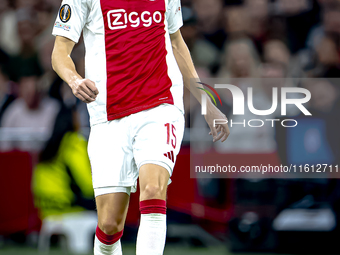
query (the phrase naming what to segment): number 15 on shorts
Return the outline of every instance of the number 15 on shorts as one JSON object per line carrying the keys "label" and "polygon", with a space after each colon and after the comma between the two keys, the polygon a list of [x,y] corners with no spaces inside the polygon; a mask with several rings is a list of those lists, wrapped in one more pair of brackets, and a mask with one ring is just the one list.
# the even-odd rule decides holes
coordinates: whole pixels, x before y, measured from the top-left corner
{"label": "number 15 on shorts", "polygon": [[171,144],[174,149],[176,148],[176,137],[175,133],[176,129],[174,125],[169,123],[166,123],[164,126],[166,127],[167,133],[167,144]]}

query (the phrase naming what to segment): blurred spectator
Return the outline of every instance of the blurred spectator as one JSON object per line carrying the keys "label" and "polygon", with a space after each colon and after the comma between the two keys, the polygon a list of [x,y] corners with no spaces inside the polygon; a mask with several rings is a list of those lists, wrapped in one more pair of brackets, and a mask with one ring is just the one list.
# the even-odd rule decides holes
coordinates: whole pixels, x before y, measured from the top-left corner
{"label": "blurred spectator", "polygon": [[249,22],[249,18],[248,18],[246,9],[241,5],[238,5],[234,6],[230,6],[225,8],[225,13],[224,11],[225,17],[225,30],[230,38],[234,38],[236,37],[245,35]]}
{"label": "blurred spectator", "polygon": [[[268,62],[261,65],[260,69],[263,85],[262,87],[268,96],[268,97],[272,97],[272,89],[273,87],[277,87],[278,89],[282,88],[285,84],[285,78],[287,74],[287,70],[285,66],[281,63],[277,62]],[[280,78],[282,82],[279,82],[277,84],[273,83],[270,82],[275,80],[273,79],[277,79],[277,82]],[[269,82],[267,84],[267,81],[271,81]]]}
{"label": "blurred spectator", "polygon": [[[319,114],[323,115],[331,112],[335,110],[340,111],[339,109],[334,108],[339,97],[339,88],[331,82],[334,80],[320,79],[308,79],[304,86],[310,91],[313,96],[310,102],[310,107],[312,112],[319,115]],[[334,114],[337,115],[339,114]]]}
{"label": "blurred spectator", "polygon": [[239,39],[228,41],[224,49],[223,63],[220,70],[218,77],[223,78],[254,78],[259,77],[258,68],[260,63],[260,59],[255,47],[251,40],[245,38],[243,39]]}
{"label": "blurred spectator", "polygon": [[286,28],[288,44],[291,51],[294,54],[305,47],[305,43],[310,30],[314,25],[318,23],[319,19],[319,9],[317,4],[315,0],[298,0],[294,1],[288,0],[277,0],[277,13],[285,17],[286,21]]}
{"label": "blurred spectator", "polygon": [[226,38],[226,33],[225,35],[222,25],[221,27],[223,15],[223,0],[208,0],[210,1],[202,0],[194,0],[193,5],[194,9],[197,16],[197,28],[204,38],[208,41],[214,45],[219,49],[222,49],[224,42]]}
{"label": "blurred spectator", "polygon": [[37,0],[16,0],[15,3],[16,4],[16,8],[20,9],[21,8],[33,8],[41,1]]}
{"label": "blurred spectator", "polygon": [[309,10],[310,8],[311,1],[307,0],[298,0],[294,1],[286,0],[278,0],[278,4],[280,11],[286,15],[290,16],[297,15],[304,12]]}
{"label": "blurred spectator", "polygon": [[302,65],[303,57],[304,56],[301,52],[301,56],[292,56],[288,48],[284,42],[276,39],[272,39],[265,42],[263,46],[263,58],[264,62],[272,64],[278,66],[282,65],[282,67],[285,71],[285,77],[296,78],[300,78],[305,76],[303,69],[305,65]]}
{"label": "blurred spectator", "polygon": [[[273,92],[273,88],[277,88],[279,94],[282,87],[293,87],[297,86],[297,79],[291,79],[288,72],[286,65],[279,62],[268,62],[261,65],[260,69],[261,77],[261,87],[266,98],[262,103],[264,107],[266,101],[267,107],[262,109],[269,109],[270,105],[270,102],[272,102]],[[293,116],[299,114],[299,110],[294,104],[290,104],[286,106],[287,116]],[[281,115],[281,106],[279,103],[276,110],[270,117],[276,118]],[[288,93],[287,98],[291,98],[291,99],[300,97],[299,95],[294,93]]]}
{"label": "blurred spectator", "polygon": [[269,8],[269,4],[268,0],[245,0],[245,7],[247,15],[243,19],[248,19],[247,28],[247,34],[251,37],[259,52],[262,53],[262,49],[263,43],[267,38],[268,34],[268,20]]}
{"label": "blurred spectator", "polygon": [[54,26],[56,14],[58,10],[60,7],[60,2],[58,1],[44,0],[37,5],[36,6],[35,10],[37,18],[38,24],[38,28],[37,35],[35,39],[35,44],[37,48],[39,48],[47,42],[53,39],[54,39],[54,37],[51,33],[51,28]]}
{"label": "blurred spectator", "polygon": [[194,12],[191,7],[186,6],[182,6],[182,12],[183,22],[184,24],[181,30],[181,33],[189,49],[190,50],[191,50],[197,38],[198,34],[198,32],[196,28],[196,22],[197,24],[196,18]]}
{"label": "blurred spectator", "polygon": [[[39,78],[36,76],[28,76],[26,77],[22,77],[19,82],[19,98],[14,101],[7,109],[4,113],[2,120],[2,127],[21,128],[27,128],[36,132],[42,132],[41,136],[45,135],[48,137],[52,130],[56,116],[59,110],[59,106],[58,102],[45,96],[44,95],[39,82]],[[5,149],[10,149],[17,146],[22,149],[30,147],[29,142],[25,143],[23,142],[19,144],[8,144]]]}
{"label": "blurred spectator", "polygon": [[340,33],[340,3],[335,1],[329,1],[327,4],[323,2],[322,18],[322,22],[318,24],[313,27],[309,34],[306,42],[306,46],[315,51],[322,40],[326,35],[331,35],[337,37],[339,37]]}
{"label": "blurred spectator", "polygon": [[258,24],[253,24],[253,22],[259,22],[257,21],[265,22],[268,16],[269,12],[269,4],[268,0],[245,0],[245,7],[247,10],[248,15],[249,13],[250,18],[252,21],[250,25],[249,30],[256,31],[255,27],[252,26],[256,25]]}
{"label": "blurred spectator", "polygon": [[[271,153],[276,150],[276,146],[274,132],[275,131],[270,122],[265,121],[268,119],[274,119],[280,115],[280,106],[278,106],[275,112],[269,115],[264,116],[254,115],[246,106],[244,115],[233,115],[229,117],[229,123],[235,123],[229,127],[232,134],[228,139],[228,143],[215,143],[214,146],[219,153]],[[234,79],[232,84],[239,84],[240,88],[243,89],[245,95],[249,95],[247,88],[252,86],[253,90],[253,96],[252,94],[254,108],[260,110],[266,110],[271,108],[273,104],[273,88],[275,87],[279,89],[287,85],[286,74],[286,69],[284,65],[279,63],[265,63],[257,71],[259,76],[254,79],[247,79],[245,83],[240,79]],[[229,94],[221,93],[221,97],[224,99],[222,112],[226,113],[229,112],[228,107],[232,107],[232,101]],[[248,121],[253,119],[260,120],[265,124],[260,128],[250,126],[252,125],[261,125],[259,121],[257,121],[249,125]]]}
{"label": "blurred spectator", "polygon": [[340,3],[338,2],[334,2],[331,4],[327,4],[329,5],[324,6],[323,17],[323,22],[322,26],[324,30],[324,32],[329,33],[335,33],[339,34],[340,32],[340,27],[339,29],[340,23],[340,19],[339,15],[340,11]]}
{"label": "blurred spectator", "polygon": [[264,60],[265,62],[274,63],[280,63],[286,67],[284,68],[288,68],[290,63],[290,54],[289,50],[285,44],[282,41],[278,40],[268,40],[264,45]]}
{"label": "blurred spectator", "polygon": [[[266,98],[259,82],[260,74],[259,70],[260,60],[256,48],[250,39],[246,38],[232,40],[226,43],[224,54],[224,62],[217,77],[225,79],[222,81],[238,86],[246,95],[248,87],[254,87],[254,102],[255,108],[261,106],[260,109],[270,104]],[[275,147],[272,142],[266,141],[262,139],[267,137],[266,133],[271,134],[265,127],[260,129],[245,126],[241,128],[237,125],[230,126],[230,130],[234,134],[228,138],[228,143],[214,143],[215,149],[221,153],[234,152],[252,152],[258,150],[258,145],[261,149],[272,151]],[[222,112],[228,114],[232,109],[233,101],[231,93],[227,90],[220,94],[224,105]],[[242,123],[251,119],[254,115],[246,108],[245,115],[232,115],[232,122]],[[269,109],[270,107],[264,109]],[[265,143],[264,145],[261,141]]]}
{"label": "blurred spectator", "polygon": [[339,55],[338,54],[337,47],[333,39],[329,37],[324,37],[319,44],[316,49],[317,56],[319,63],[327,68],[331,67],[336,66],[340,63]]}
{"label": "blurred spectator", "polygon": [[336,43],[332,37],[328,36],[324,36],[320,41],[316,47],[316,57],[315,61],[314,68],[308,72],[309,76],[314,77],[320,77],[335,78],[340,77],[340,58],[337,47]]}
{"label": "blurred spectator", "polygon": [[193,60],[198,69],[203,70],[204,73],[208,73],[208,77],[217,72],[220,61],[220,52],[217,48],[207,41],[198,38],[192,48],[191,55],[192,53]]}
{"label": "blurred spectator", "polygon": [[198,72],[203,72],[203,76],[211,76],[210,71],[214,72],[218,68],[219,62],[219,49],[211,43],[203,38],[200,38],[199,34],[196,27],[197,23],[196,18],[192,9],[184,5],[182,8],[184,25],[181,30],[181,33],[191,53],[196,68]]}
{"label": "blurred spectator", "polygon": [[[246,106],[244,115],[233,115],[229,117],[229,123],[234,123],[230,127],[230,131],[232,134],[228,139],[228,143],[215,143],[214,147],[218,153],[273,153],[276,149],[276,144],[274,138],[274,130],[270,122],[266,121],[266,119],[273,119],[276,117],[275,113],[265,116],[260,116],[253,114]],[[253,101],[255,109],[262,110],[270,109],[272,105],[272,93],[269,98],[263,89],[259,87],[254,90]],[[261,125],[260,120],[263,124],[262,128],[252,127],[250,125]],[[249,125],[248,122],[248,121],[255,119],[257,120]],[[250,82],[248,86],[254,87]],[[227,110],[223,110],[224,114]]]}
{"label": "blurred spectator", "polygon": [[35,76],[30,76],[26,77],[21,77],[19,84],[19,93],[20,97],[14,101],[12,105],[8,108],[4,115],[3,122],[3,127],[45,127],[52,128],[56,115],[58,111],[58,104],[54,100],[44,97],[40,89],[39,84],[39,78]]}
{"label": "blurred spectator", "polygon": [[20,42],[17,27],[17,19],[16,12],[10,5],[10,1],[6,0],[2,0],[0,3],[0,48],[2,48],[7,54],[14,55],[19,54],[20,50]]}
{"label": "blurred spectator", "polygon": [[9,105],[14,101],[16,97],[15,91],[15,84],[10,81],[4,71],[3,65],[0,64],[0,128],[1,126],[1,122],[3,114]]}
{"label": "blurred spectator", "polygon": [[18,28],[20,46],[20,50],[18,54],[11,57],[8,65],[8,69],[9,75],[11,80],[17,81],[20,77],[25,76],[40,76],[43,71],[40,65],[34,41],[37,33],[37,26],[35,26],[35,22],[36,18],[35,13],[30,9],[19,9],[16,14],[18,23],[17,22]]}
{"label": "blurred spectator", "polygon": [[36,167],[33,177],[33,189],[36,205],[39,209],[43,218],[50,215],[81,211],[86,209],[95,210],[90,164],[87,153],[87,142],[79,133],[79,117],[75,111],[63,106],[57,117],[51,138],[47,141],[46,145],[40,156],[40,162]]}

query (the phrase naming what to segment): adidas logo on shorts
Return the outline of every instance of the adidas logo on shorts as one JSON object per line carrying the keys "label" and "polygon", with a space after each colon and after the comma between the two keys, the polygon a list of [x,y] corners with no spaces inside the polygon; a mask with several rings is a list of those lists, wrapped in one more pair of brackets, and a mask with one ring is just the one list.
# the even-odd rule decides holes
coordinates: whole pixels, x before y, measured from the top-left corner
{"label": "adidas logo on shorts", "polygon": [[173,151],[169,151],[171,152],[164,153],[164,156],[168,158],[174,163],[175,160]]}

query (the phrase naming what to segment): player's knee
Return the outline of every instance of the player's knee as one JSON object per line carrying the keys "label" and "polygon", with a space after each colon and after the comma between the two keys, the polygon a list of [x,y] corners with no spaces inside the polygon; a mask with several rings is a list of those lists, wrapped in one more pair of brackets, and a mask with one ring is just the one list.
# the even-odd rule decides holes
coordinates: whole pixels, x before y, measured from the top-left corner
{"label": "player's knee", "polygon": [[123,223],[115,220],[109,219],[111,220],[103,220],[99,222],[99,226],[102,231],[106,234],[108,235],[112,235],[119,232],[124,228]]}
{"label": "player's knee", "polygon": [[143,200],[152,199],[164,199],[163,197],[165,196],[165,192],[164,188],[158,185],[146,185],[144,189],[141,192],[141,193]]}

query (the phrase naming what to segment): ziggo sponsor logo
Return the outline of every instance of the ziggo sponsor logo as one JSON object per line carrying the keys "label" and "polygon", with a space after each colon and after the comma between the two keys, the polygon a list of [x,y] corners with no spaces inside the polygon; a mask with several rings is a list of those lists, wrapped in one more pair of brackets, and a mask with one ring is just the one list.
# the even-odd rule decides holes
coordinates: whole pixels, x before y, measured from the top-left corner
{"label": "ziggo sponsor logo", "polygon": [[163,14],[159,11],[155,11],[152,15],[149,11],[145,11],[140,14],[136,12],[127,13],[125,9],[119,9],[115,10],[112,10],[107,13],[108,25],[111,30],[114,30],[127,28],[128,24],[130,24],[130,26],[134,28],[138,27],[141,23],[145,27],[150,27],[154,21],[156,23],[161,23],[163,19]]}

